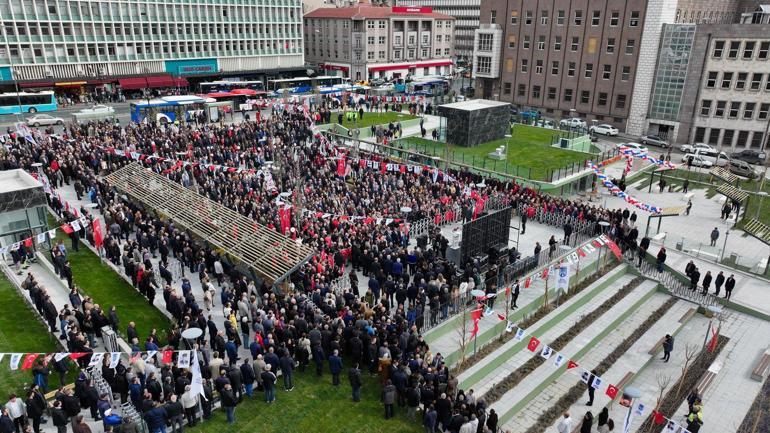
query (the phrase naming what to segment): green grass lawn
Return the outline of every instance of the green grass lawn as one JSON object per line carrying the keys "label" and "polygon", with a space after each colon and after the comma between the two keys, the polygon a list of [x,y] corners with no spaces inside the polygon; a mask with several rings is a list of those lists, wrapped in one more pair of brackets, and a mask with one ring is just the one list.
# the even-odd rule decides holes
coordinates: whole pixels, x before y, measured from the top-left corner
{"label": "green grass lawn", "polygon": [[[34,317],[35,313],[7,279],[4,275],[0,275],[0,352],[33,353],[51,353],[60,351],[53,337],[49,333],[47,327],[41,323]],[[21,395],[23,390],[34,380],[30,371],[11,371],[9,367],[10,355],[5,355],[0,366],[0,401],[6,401],[10,393]],[[55,389],[58,384],[58,376],[54,373],[49,378],[49,389]]]}
{"label": "green grass lawn", "polygon": [[357,403],[352,403],[351,390],[346,376],[347,364],[341,379],[341,385],[337,387],[331,386],[331,376],[327,369],[320,379],[316,378],[313,367],[304,373],[295,372],[294,383],[295,387],[292,392],[283,392],[283,380],[279,377],[277,382],[276,401],[269,405],[264,402],[264,393],[255,391],[253,399],[246,398],[236,409],[236,423],[231,427],[227,425],[224,412],[220,410],[214,412],[213,418],[190,430],[197,433],[241,432],[280,433],[392,433],[414,433],[423,432],[419,414],[416,422],[406,420],[404,408],[395,407],[395,417],[388,420],[384,420],[384,409],[380,401],[380,386],[377,378],[369,378],[367,372],[362,372],[363,383],[361,401]]}
{"label": "green grass lawn", "polygon": [[[559,131],[517,124],[513,126],[513,133],[508,145],[508,156],[507,161],[488,159],[488,154],[493,152],[498,147],[506,145],[506,138],[497,140],[474,147],[466,147],[454,145],[449,145],[450,157],[452,161],[509,174],[534,180],[550,180],[551,170],[559,170],[577,163],[580,164],[591,157],[587,154],[551,147],[555,138],[563,134]],[[411,146],[421,153],[444,157],[444,143],[437,142],[417,137],[409,137],[400,141]]]}
{"label": "green grass lawn", "polygon": [[[140,344],[153,328],[157,329],[159,335],[164,335],[171,327],[171,321],[160,311],[149,303],[142,295],[105,263],[101,262],[98,256],[84,245],[80,245],[80,250],[76,252],[71,249],[71,243],[67,235],[61,230],[57,230],[57,239],[63,239],[68,252],[68,258],[72,267],[74,284],[79,287],[82,293],[89,296],[107,312],[112,305],[117,306],[117,311],[120,322],[120,332],[124,335],[128,322],[135,321],[140,338]],[[59,225],[49,217],[49,226],[54,227]]]}
{"label": "green grass lawn", "polygon": [[[391,122],[396,122],[409,120],[417,118],[417,116],[398,112],[389,111],[384,113],[364,112],[363,118],[356,121],[357,122],[348,121],[343,114],[343,121],[342,126],[349,129],[358,128],[367,128],[372,125],[387,124]],[[337,112],[332,112],[330,123],[337,124]]]}

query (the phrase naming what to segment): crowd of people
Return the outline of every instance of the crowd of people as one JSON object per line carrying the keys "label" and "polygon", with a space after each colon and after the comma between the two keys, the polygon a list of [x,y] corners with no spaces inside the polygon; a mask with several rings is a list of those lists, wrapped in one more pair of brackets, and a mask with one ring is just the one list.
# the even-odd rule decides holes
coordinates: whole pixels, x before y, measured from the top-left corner
{"label": "crowd of people", "polygon": [[[502,200],[521,212],[524,222],[558,213],[593,225],[597,233],[602,230],[599,221],[610,221],[609,235],[634,243],[637,236],[636,214],[543,194],[516,184],[482,179],[472,173],[383,172],[355,162],[346,151],[318,138],[303,110],[288,106],[236,125],[173,125],[94,123],[70,126],[63,135],[40,134],[34,144],[10,132],[0,169],[27,168],[40,162],[53,190],[71,184],[80,198],[97,204],[105,223],[104,253],[107,259],[123,270],[136,289],[153,305],[158,291],[175,326],[168,330],[144,330],[142,338],[134,321],[122,326],[114,306],[106,310],[77,291],[78,275],[72,275],[64,244],[54,245],[50,252],[56,271],[72,288],[68,304],[60,308],[48,304],[45,291],[30,274],[26,285],[42,314],[65,342],[69,352],[90,353],[97,346],[102,326],[110,326],[124,336],[133,351],[195,348],[204,378],[205,400],[190,392],[190,371],[161,361],[158,355],[124,360],[111,369],[107,359],[100,372],[121,402],[130,402],[143,413],[151,432],[165,431],[165,424],[198,423],[198,406],[204,420],[210,417],[215,392],[230,422],[235,422],[235,409],[245,396],[262,389],[266,403],[275,402],[278,373],[287,391],[294,389],[293,370],[314,367],[318,376],[329,370],[336,386],[346,371],[354,402],[360,400],[361,371],[380,376],[386,419],[398,405],[413,419],[421,407],[426,431],[472,432],[497,431],[497,415],[471,390],[461,391],[439,352],[433,354],[420,333],[426,316],[435,321],[449,314],[440,307],[463,296],[460,289],[479,282],[480,269],[470,262],[459,268],[445,259],[448,242],[437,230],[419,247],[409,247],[408,223],[453,212],[471,220],[488,199]],[[151,156],[138,158],[145,167],[311,247],[316,254],[291,276],[289,286],[277,291],[264,281],[241,274],[230,260],[181,228],[114,189],[100,177],[132,162],[131,153]],[[55,397],[64,419],[76,433],[87,433],[80,410],[88,406],[94,420],[111,416],[86,368],[89,356],[77,360],[81,370],[73,392],[62,387]],[[280,191],[301,195],[301,204],[287,225],[279,218]],[[74,219],[75,212],[52,193],[49,204],[65,222]],[[93,229],[90,224],[71,235],[73,250],[82,239],[93,243]],[[180,334],[191,327],[205,331],[191,348]],[[62,386],[67,370],[76,367],[64,361],[52,364]],[[347,274],[352,287],[334,291],[331,282]],[[358,271],[368,278],[364,295],[358,292]],[[14,259],[23,262],[29,247],[21,244]],[[343,176],[338,169],[338,158],[349,159]],[[222,308],[224,320],[216,323],[212,309]],[[183,277],[174,274],[174,265],[190,271]],[[379,218],[404,220],[386,224],[373,222]],[[45,370],[39,382],[45,392],[48,386]],[[24,425],[9,415],[17,433]],[[199,280],[201,293],[193,291],[192,278]],[[26,408],[36,433],[35,414]],[[403,206],[413,209],[408,216],[401,213]],[[84,206],[79,213],[94,218]],[[234,169],[210,169],[211,164]],[[384,161],[379,155],[369,155],[372,160]],[[268,171],[266,164],[280,169]]]}

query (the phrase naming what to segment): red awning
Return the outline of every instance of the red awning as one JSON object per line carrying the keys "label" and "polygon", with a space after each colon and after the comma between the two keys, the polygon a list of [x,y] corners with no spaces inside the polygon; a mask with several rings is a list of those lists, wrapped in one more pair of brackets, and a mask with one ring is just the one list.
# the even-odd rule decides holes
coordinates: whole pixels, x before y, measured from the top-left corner
{"label": "red awning", "polygon": [[234,89],[229,92],[232,94],[253,96],[257,94],[258,93],[254,90],[245,88],[241,88],[237,89]]}
{"label": "red awning", "polygon": [[182,77],[178,77],[180,78],[174,78],[175,86],[176,87],[187,87],[190,85],[189,84],[186,78]]}
{"label": "red awning", "polygon": [[148,87],[147,80],[143,77],[136,77],[132,78],[121,78],[117,80],[119,84],[123,90],[128,90],[143,89]]}
{"label": "red awning", "polygon": [[229,92],[213,92],[215,93],[210,93],[205,95],[206,98],[211,98],[215,99],[218,98],[231,97],[238,96],[238,94]]}
{"label": "red awning", "polygon": [[164,75],[160,76],[151,76],[147,77],[147,82],[149,87],[154,88],[171,87],[175,87],[175,80],[169,75]]}
{"label": "red awning", "polygon": [[54,82],[50,81],[41,81],[37,82],[23,82],[19,83],[19,87],[24,88],[29,88],[50,87],[54,87]]}
{"label": "red awning", "polygon": [[404,63],[400,64],[395,64],[376,66],[371,66],[367,68],[371,71],[381,71],[400,70],[404,70],[412,68],[424,68],[429,67],[448,66],[453,64],[451,60],[444,60],[440,61],[429,62],[409,64]]}

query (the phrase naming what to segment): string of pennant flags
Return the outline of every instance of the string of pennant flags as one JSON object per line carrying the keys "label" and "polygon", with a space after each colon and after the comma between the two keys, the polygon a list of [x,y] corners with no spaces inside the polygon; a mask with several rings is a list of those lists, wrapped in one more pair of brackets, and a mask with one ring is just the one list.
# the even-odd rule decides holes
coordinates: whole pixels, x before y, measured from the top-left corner
{"label": "string of pennant flags", "polygon": [[88,367],[101,366],[105,359],[110,361],[109,368],[116,368],[119,362],[123,359],[127,359],[131,364],[140,358],[145,359],[149,359],[160,355],[160,361],[164,364],[172,364],[174,360],[174,354],[177,353],[176,366],[179,368],[190,368],[191,364],[193,350],[182,350],[165,349],[161,350],[137,351],[131,353],[121,352],[69,352],[47,353],[18,353],[4,352],[0,353],[0,363],[7,356],[9,356],[9,366],[11,371],[22,370],[28,370],[32,368],[38,360],[42,361],[45,366],[52,361],[59,362],[67,358],[76,361],[89,355]]}

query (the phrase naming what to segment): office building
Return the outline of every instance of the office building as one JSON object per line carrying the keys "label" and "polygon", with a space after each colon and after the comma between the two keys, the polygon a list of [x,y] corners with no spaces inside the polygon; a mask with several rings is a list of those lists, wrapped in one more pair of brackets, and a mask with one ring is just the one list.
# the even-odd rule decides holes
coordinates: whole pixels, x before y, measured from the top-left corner
{"label": "office building", "polygon": [[160,2],[147,0],[117,1],[80,0],[7,0],[1,9],[3,49],[0,53],[0,77],[6,86],[14,79],[23,87],[80,87],[110,83],[118,84],[121,77],[142,76],[166,83],[175,78],[206,77],[252,77],[278,75],[304,71],[301,0],[193,0],[182,2]]}
{"label": "office building", "polygon": [[305,57],[308,63],[327,74],[336,74],[351,78],[357,81],[378,78],[394,78],[417,77],[450,74],[452,69],[454,17],[434,12],[428,7],[379,7],[366,5],[345,8],[319,8],[307,14],[304,19],[305,43]]}
{"label": "office building", "polygon": [[452,16],[456,19],[455,23],[454,46],[455,55],[458,63],[462,64],[469,61],[473,58],[473,48],[474,34],[475,30],[479,28],[480,20],[480,11],[482,0],[398,0],[398,5],[405,6],[431,7],[436,12]]}

